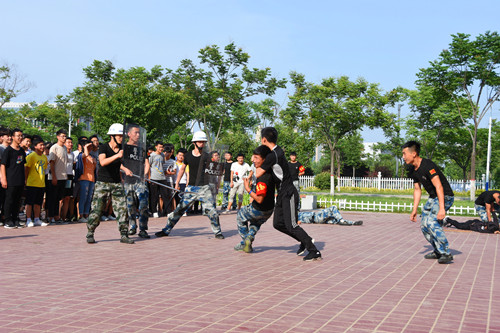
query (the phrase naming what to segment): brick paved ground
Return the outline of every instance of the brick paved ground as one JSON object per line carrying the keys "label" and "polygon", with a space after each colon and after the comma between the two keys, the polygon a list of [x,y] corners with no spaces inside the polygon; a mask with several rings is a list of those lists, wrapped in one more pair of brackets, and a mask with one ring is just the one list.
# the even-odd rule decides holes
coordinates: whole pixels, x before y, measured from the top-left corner
{"label": "brick paved ground", "polygon": [[[500,236],[453,230],[447,231],[455,261],[452,265],[440,265],[435,261],[422,259],[430,249],[416,224],[409,222],[407,215],[376,213],[345,213],[345,218],[365,220],[364,226],[305,225],[305,229],[312,235],[323,254],[324,260],[316,262],[304,262],[294,254],[298,245],[290,238],[275,231],[270,222],[262,228],[255,243],[256,252],[252,254],[238,253],[231,248],[239,241],[235,228],[235,215],[224,215],[220,217],[226,240],[214,239],[206,217],[188,217],[181,220],[170,237],[139,240],[133,245],[120,244],[116,222],[103,222],[96,232],[97,245],[85,244],[86,226],[81,224],[8,230],[0,229],[0,331],[59,332],[343,332],[500,332],[500,290],[493,287],[493,281],[500,281],[500,267],[497,263]],[[150,233],[157,231],[165,224],[163,219],[151,219]]]}

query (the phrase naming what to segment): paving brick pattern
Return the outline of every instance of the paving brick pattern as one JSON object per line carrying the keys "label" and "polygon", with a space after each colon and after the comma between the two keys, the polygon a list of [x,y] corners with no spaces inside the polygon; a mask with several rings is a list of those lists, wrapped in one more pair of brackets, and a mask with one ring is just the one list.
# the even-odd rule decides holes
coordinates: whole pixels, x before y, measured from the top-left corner
{"label": "paving brick pattern", "polygon": [[[325,259],[314,262],[304,262],[295,253],[298,247],[292,239],[273,230],[271,220],[263,226],[254,244],[255,252],[251,254],[233,251],[233,247],[239,240],[235,225],[235,215],[221,215],[221,223],[226,240],[218,240],[213,237],[206,216],[183,217],[169,237],[142,240],[133,236],[137,241],[135,245],[120,244],[116,222],[103,222],[96,231],[97,244],[89,245],[85,243],[86,225],[78,224],[8,230],[0,229],[0,332],[313,332],[500,332],[500,289],[493,284],[500,281],[500,267],[497,263],[500,235],[489,235],[448,229],[447,234],[455,260],[451,265],[440,265],[434,260],[423,260],[423,255],[431,250],[417,224],[409,222],[407,214],[344,213],[346,219],[364,219],[364,226],[304,225],[307,232],[314,238]],[[165,224],[164,219],[151,219],[150,234],[158,231]]]}

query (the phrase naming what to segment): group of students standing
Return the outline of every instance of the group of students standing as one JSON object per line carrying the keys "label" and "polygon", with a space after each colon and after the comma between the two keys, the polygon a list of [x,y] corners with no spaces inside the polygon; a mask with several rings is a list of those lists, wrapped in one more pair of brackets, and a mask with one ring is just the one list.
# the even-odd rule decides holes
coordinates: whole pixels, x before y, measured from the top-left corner
{"label": "group of students standing", "polygon": [[[75,174],[75,163],[82,158],[80,150],[73,152],[73,141],[63,129],[56,132],[57,141],[53,144],[46,142],[39,136],[24,135],[21,129],[14,129],[0,128],[0,156],[1,160],[0,175],[2,186],[0,190],[0,204],[2,208],[2,222],[7,229],[40,226],[46,226],[52,223],[66,223],[71,217],[84,219],[85,215],[89,213],[96,167],[95,161],[97,148],[99,143],[97,136],[91,137],[92,141],[86,142],[84,150],[89,158],[83,160],[80,174]],[[20,220],[19,215],[23,202],[25,205],[26,223]],[[45,208],[45,220],[41,219],[42,208]],[[84,144],[79,141],[79,147]]]}

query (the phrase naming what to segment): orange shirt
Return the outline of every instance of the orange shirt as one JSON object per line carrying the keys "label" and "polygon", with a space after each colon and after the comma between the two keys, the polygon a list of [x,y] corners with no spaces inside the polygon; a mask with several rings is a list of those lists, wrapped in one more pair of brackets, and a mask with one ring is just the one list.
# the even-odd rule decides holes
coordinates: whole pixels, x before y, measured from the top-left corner
{"label": "orange shirt", "polygon": [[85,180],[93,182],[95,182],[95,177],[96,161],[93,157],[89,156],[85,157],[82,156],[83,164],[84,166],[82,175],[80,176],[80,180]]}

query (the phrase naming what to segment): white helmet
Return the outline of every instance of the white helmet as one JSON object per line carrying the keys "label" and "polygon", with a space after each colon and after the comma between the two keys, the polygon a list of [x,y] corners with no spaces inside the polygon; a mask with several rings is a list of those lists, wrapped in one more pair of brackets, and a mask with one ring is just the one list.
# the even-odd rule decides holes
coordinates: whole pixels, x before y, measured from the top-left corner
{"label": "white helmet", "polygon": [[202,131],[198,131],[194,133],[192,140],[192,142],[197,142],[201,141],[206,142],[208,141],[207,138],[206,134]]}
{"label": "white helmet", "polygon": [[123,135],[123,125],[118,123],[113,123],[109,128],[107,135]]}

